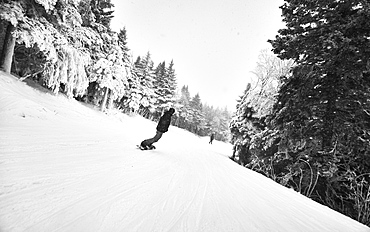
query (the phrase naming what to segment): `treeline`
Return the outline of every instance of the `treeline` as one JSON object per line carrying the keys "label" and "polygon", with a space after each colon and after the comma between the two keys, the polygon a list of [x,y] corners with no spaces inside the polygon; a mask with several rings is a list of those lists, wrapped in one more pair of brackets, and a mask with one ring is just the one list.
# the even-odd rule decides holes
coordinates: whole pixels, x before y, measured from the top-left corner
{"label": "treeline", "polygon": [[230,136],[229,127],[229,123],[231,119],[231,114],[226,107],[224,109],[216,108],[202,103],[199,94],[197,94],[191,97],[188,86],[182,86],[177,103],[178,114],[176,114],[173,121],[174,125],[192,132],[198,135],[202,136],[209,135],[214,132],[215,136],[215,139],[222,141],[229,141]]}
{"label": "treeline", "polygon": [[255,73],[259,80],[257,84],[248,85],[238,104],[237,111],[231,122],[232,141],[234,145],[233,159],[240,164],[265,175],[285,186],[289,187],[314,200],[370,226],[370,68],[370,2],[361,0],[349,1],[298,1],[285,0],[285,4],[281,7],[286,28],[280,30],[276,38],[270,41],[273,47],[273,51],[279,58],[266,52],[262,54]]}
{"label": "treeline", "polygon": [[150,52],[143,56],[137,57],[135,61],[130,54],[130,50],[127,44],[127,32],[124,27],[118,32],[112,31],[110,27],[114,7],[110,0],[0,0],[0,27],[5,29],[0,32],[0,46],[1,50],[0,63],[0,68],[19,76],[21,80],[29,78],[38,82],[55,93],[65,94],[69,97],[99,106],[103,111],[115,107],[127,113],[138,113],[150,119],[158,119],[166,108],[175,107],[177,112],[174,124],[199,135],[206,135],[211,132],[216,132],[218,140],[227,140],[229,134],[227,125],[230,119],[230,113],[202,104],[199,94],[191,98],[186,86],[181,91],[177,89],[176,75],[173,61],[167,63],[163,61],[156,65],[152,59]]}
{"label": "treeline", "polygon": [[32,78],[51,90],[55,93],[63,93],[70,97],[81,98],[86,96],[98,98],[103,110],[106,106],[108,98],[112,102],[122,98],[127,92],[129,79],[133,78],[132,74],[133,67],[126,43],[126,32],[124,28],[118,33],[111,31],[110,24],[113,12],[110,0],[5,0],[1,0],[0,7],[1,28],[5,28],[2,37],[2,51],[0,59],[0,66],[3,70],[19,75],[21,79]]}
{"label": "treeline", "polygon": [[127,113],[136,112],[152,120],[158,120],[166,108],[173,107],[177,110],[172,119],[172,125],[185,129],[197,135],[204,136],[214,133],[217,140],[224,141],[228,141],[230,136],[228,125],[231,119],[231,115],[227,108],[221,109],[202,103],[199,93],[191,96],[188,86],[183,86],[179,91],[177,84],[173,60],[167,68],[165,61],[161,62],[154,69],[154,63],[151,59],[149,51],[144,58],[138,57],[133,65],[134,69],[133,78],[129,79],[129,89],[120,101],[115,103],[116,107]]}

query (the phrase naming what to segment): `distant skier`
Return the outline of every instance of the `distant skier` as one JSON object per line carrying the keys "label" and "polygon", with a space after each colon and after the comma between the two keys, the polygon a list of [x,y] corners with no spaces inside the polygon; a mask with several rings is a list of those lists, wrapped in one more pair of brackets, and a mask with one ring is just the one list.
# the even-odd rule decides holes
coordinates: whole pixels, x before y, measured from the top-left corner
{"label": "distant skier", "polygon": [[168,111],[164,112],[164,113],[160,119],[156,128],[156,134],[153,138],[147,139],[141,142],[139,148],[143,150],[154,149],[155,149],[155,146],[152,144],[156,142],[162,137],[163,133],[167,132],[170,124],[172,115],[174,114],[175,110],[174,108],[170,108]]}
{"label": "distant skier", "polygon": [[209,144],[212,144],[213,141],[215,136],[215,133],[212,133],[210,137],[210,140]]}

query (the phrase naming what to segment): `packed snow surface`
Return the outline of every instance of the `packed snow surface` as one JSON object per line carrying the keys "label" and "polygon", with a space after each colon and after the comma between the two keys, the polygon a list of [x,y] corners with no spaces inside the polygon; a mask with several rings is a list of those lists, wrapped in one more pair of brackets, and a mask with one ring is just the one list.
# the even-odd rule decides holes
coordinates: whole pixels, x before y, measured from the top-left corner
{"label": "packed snow surface", "polygon": [[154,231],[195,231],[290,232],[349,232],[370,231],[369,228],[349,218],[284,187],[261,175],[238,165],[228,158],[232,153],[230,144],[214,141],[213,145],[208,144],[208,138],[201,138],[173,126],[169,130],[156,145],[157,150],[141,151],[135,147],[141,140],[154,136],[156,123],[137,116],[129,116],[117,113],[105,114],[62,95],[54,95],[40,88],[33,88],[11,76],[0,72],[0,231],[79,231],[124,231]]}

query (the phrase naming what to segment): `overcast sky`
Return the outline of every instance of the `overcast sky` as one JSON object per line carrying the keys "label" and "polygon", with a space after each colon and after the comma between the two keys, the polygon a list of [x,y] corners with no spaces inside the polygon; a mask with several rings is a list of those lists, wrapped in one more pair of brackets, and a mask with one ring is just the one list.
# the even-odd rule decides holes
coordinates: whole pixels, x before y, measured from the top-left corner
{"label": "overcast sky", "polygon": [[261,50],[271,48],[267,40],[274,38],[278,30],[284,26],[281,20],[281,11],[278,7],[283,4],[283,0],[111,0],[115,7],[115,15],[110,26],[117,32],[123,27],[127,29],[128,45],[135,60],[137,56],[143,56],[150,51],[155,67],[161,62],[166,61],[167,66],[173,60],[179,88],[188,84],[191,97],[199,92],[202,102],[217,107],[223,107],[227,106],[230,111],[234,111],[237,99],[254,76],[251,72],[255,67]]}

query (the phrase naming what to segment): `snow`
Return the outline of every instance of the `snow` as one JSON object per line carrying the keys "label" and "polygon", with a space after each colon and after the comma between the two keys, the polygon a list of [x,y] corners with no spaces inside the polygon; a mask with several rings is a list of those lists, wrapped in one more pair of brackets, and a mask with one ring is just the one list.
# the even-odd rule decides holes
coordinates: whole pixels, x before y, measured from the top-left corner
{"label": "snow", "polygon": [[141,151],[135,147],[140,141],[154,135],[156,123],[137,116],[129,116],[116,113],[104,114],[83,104],[60,95],[56,96],[40,88],[33,88],[0,71],[0,231],[192,231],[230,231],[333,232],[345,232],[370,231],[370,228],[307,198],[231,161],[227,156],[231,155],[231,145],[215,141],[212,145],[208,144],[208,138],[201,138],[178,128],[171,127],[157,144],[157,150]]}

